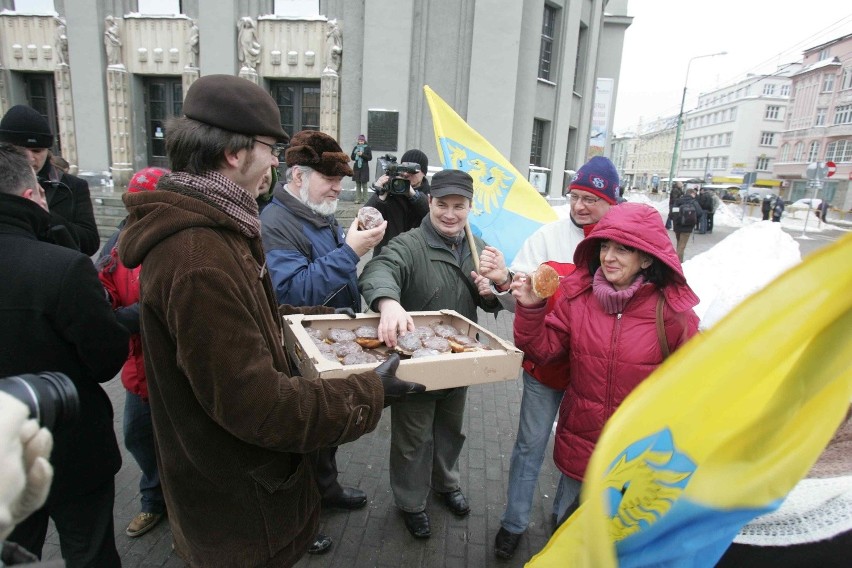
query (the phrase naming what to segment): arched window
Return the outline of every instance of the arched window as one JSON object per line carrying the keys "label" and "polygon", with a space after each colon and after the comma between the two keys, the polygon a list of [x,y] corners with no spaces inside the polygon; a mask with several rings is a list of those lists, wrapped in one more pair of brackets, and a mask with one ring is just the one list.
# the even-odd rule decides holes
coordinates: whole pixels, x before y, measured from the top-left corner
{"label": "arched window", "polygon": [[813,162],[817,161],[820,147],[820,143],[817,141],[812,141],[809,147],[807,162]]}
{"label": "arched window", "polygon": [[793,161],[797,162],[801,162],[803,158],[803,153],[804,145],[802,142],[798,142],[794,148],[794,152]]}
{"label": "arched window", "polygon": [[781,150],[781,154],[780,159],[781,162],[785,162],[788,161],[790,152],[790,144],[784,144]]}

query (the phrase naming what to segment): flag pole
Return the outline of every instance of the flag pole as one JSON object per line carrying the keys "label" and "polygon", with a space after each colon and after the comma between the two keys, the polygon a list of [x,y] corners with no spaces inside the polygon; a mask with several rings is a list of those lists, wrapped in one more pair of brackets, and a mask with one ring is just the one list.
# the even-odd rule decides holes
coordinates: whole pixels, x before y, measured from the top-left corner
{"label": "flag pole", "polygon": [[480,271],[479,254],[470,226],[469,220],[466,220],[465,227],[464,229],[469,247],[470,248],[475,270],[478,274]]}

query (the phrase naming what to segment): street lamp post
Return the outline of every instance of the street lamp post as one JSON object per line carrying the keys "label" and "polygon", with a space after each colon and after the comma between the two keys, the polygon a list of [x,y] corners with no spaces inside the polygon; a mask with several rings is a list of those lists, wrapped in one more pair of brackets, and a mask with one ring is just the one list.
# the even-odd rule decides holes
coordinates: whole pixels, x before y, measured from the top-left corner
{"label": "street lamp post", "polygon": [[681,103],[677,121],[674,146],[669,175],[669,189],[670,193],[673,185],[673,179],[675,172],[676,164],[678,157],[678,151],[685,104],[690,66],[693,61],[697,59],[726,55],[726,51],[715,53],[695,56],[689,59],[685,78]]}

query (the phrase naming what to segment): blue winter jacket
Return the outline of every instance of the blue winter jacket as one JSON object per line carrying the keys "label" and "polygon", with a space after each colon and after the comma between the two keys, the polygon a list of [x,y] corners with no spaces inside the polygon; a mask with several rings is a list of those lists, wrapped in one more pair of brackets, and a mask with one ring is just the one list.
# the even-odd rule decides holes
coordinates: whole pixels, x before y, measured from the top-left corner
{"label": "blue winter jacket", "polygon": [[273,190],[273,199],[260,215],[262,226],[262,239],[268,267],[278,302],[295,306],[313,306],[322,305],[335,308],[349,307],[357,312],[361,311],[361,300],[357,283],[357,265],[360,257],[345,241],[345,234],[332,214],[326,217],[319,215],[289,193],[282,182]]}

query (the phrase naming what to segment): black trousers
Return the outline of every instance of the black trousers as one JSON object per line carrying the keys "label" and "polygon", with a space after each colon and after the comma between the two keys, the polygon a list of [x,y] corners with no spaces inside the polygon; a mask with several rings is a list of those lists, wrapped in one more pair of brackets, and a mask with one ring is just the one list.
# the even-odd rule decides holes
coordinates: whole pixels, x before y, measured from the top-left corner
{"label": "black trousers", "polygon": [[336,447],[329,448],[321,448],[316,453],[316,478],[318,489],[322,498],[326,499],[335,497],[343,490],[337,480],[338,476],[338,471],[336,463]]}
{"label": "black trousers", "polygon": [[121,561],[116,549],[114,534],[113,509],[115,492],[114,481],[112,478],[92,492],[84,495],[63,496],[61,498],[51,495],[46,505],[34,513],[15,528],[8,540],[20,545],[40,558],[46,535],[49,519],[53,519],[59,535],[61,552],[68,568],[121,568]]}

